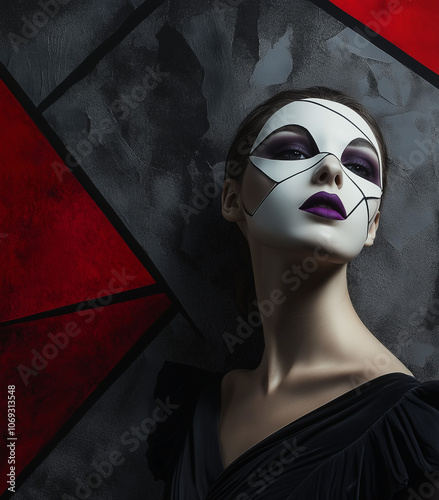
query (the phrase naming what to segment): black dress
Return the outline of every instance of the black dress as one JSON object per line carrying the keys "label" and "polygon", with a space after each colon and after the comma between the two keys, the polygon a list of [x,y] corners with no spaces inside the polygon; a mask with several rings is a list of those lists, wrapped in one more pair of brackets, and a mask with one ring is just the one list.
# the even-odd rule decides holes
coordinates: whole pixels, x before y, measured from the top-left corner
{"label": "black dress", "polygon": [[211,372],[177,363],[166,362],[157,378],[155,397],[171,405],[172,409],[149,436],[147,458],[154,478],[165,480],[165,498],[175,500],[243,500],[247,499],[330,500],[378,500],[403,499],[418,500],[439,495],[439,380],[421,383],[411,376],[401,373],[385,374],[355,388],[290,423],[253,446],[225,468],[221,459],[218,437],[218,421],[221,403],[221,383],[224,373]]}

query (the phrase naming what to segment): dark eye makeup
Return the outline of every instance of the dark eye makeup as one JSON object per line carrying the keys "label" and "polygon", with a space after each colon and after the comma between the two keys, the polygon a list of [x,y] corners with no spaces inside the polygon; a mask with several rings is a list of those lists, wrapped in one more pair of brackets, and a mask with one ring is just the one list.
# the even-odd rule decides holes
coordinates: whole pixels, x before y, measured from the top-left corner
{"label": "dark eye makeup", "polygon": [[299,160],[309,158],[318,153],[318,149],[313,139],[309,133],[305,128],[295,125],[290,125],[275,131],[260,144],[253,153],[252,155],[269,159],[284,160]]}
{"label": "dark eye makeup", "polygon": [[373,146],[366,140],[359,138],[351,142],[344,151],[341,158],[341,163],[348,169],[357,175],[370,181],[380,186],[380,169],[378,156]]}
{"label": "dark eye makeup", "polygon": [[[252,154],[259,157],[277,160],[301,160],[313,157],[320,152],[313,138],[306,128],[297,125],[289,125],[275,131],[262,142],[255,150]],[[372,144],[368,141],[362,138],[357,138],[350,142],[343,152],[342,156],[340,160],[344,166],[355,174],[380,186],[380,168],[378,155]]]}

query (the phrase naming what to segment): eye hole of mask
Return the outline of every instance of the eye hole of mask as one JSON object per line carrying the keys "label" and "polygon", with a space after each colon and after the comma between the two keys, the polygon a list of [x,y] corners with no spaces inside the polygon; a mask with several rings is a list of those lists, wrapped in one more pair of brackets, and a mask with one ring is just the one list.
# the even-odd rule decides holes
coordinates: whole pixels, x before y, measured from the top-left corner
{"label": "eye hole of mask", "polygon": [[305,128],[298,125],[288,125],[275,131],[266,138],[254,151],[251,155],[269,159],[282,160],[299,160],[309,158],[319,153],[316,143],[309,132]]}
{"label": "eye hole of mask", "polygon": [[373,146],[366,139],[359,138],[352,141],[345,149],[340,160],[344,167],[361,177],[372,182],[380,187],[380,169],[378,156]]}

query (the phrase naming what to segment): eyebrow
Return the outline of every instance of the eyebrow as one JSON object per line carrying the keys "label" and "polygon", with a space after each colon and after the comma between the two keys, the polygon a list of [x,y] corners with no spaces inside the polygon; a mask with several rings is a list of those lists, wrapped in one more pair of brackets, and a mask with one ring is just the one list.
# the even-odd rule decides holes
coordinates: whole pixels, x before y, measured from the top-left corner
{"label": "eyebrow", "polygon": [[282,132],[287,131],[299,133],[299,134],[307,136],[311,136],[311,135],[308,130],[304,127],[300,125],[296,124],[287,124],[275,130],[268,135],[262,142],[268,139],[275,134],[279,132]]}
{"label": "eyebrow", "polygon": [[265,149],[271,147],[271,143],[274,142],[276,143],[276,135],[283,132],[289,132],[293,133],[307,141],[309,148],[318,152],[319,150],[313,137],[308,130],[304,127],[300,125],[294,124],[289,124],[281,127],[277,129],[272,132],[253,150],[253,154],[258,152],[259,154],[263,153]]}
{"label": "eyebrow", "polygon": [[377,151],[375,147],[368,140],[361,138],[357,138],[350,142],[347,146],[348,147],[352,147],[350,146],[357,147],[365,147],[371,150],[376,155],[378,160],[379,160],[379,156]]}
{"label": "eyebrow", "polygon": [[295,133],[305,138],[309,141],[312,146],[318,149],[314,139],[308,130],[304,127],[300,125],[294,124],[289,124],[281,127],[275,130],[268,135],[255,149],[255,151],[262,145],[267,142],[270,142],[278,133],[285,132],[290,132]]}

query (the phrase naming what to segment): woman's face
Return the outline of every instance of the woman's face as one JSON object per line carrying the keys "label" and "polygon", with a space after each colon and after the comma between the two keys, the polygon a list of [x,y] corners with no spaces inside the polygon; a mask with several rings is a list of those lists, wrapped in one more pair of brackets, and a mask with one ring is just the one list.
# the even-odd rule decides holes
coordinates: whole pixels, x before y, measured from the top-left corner
{"label": "woman's face", "polygon": [[321,244],[341,262],[352,260],[363,248],[378,212],[382,191],[382,161],[378,143],[370,127],[364,119],[350,108],[332,101],[321,99],[306,99],[287,104],[271,116],[261,130],[252,148],[242,183],[242,200],[247,224],[246,235],[261,243],[284,248],[311,248]]}

